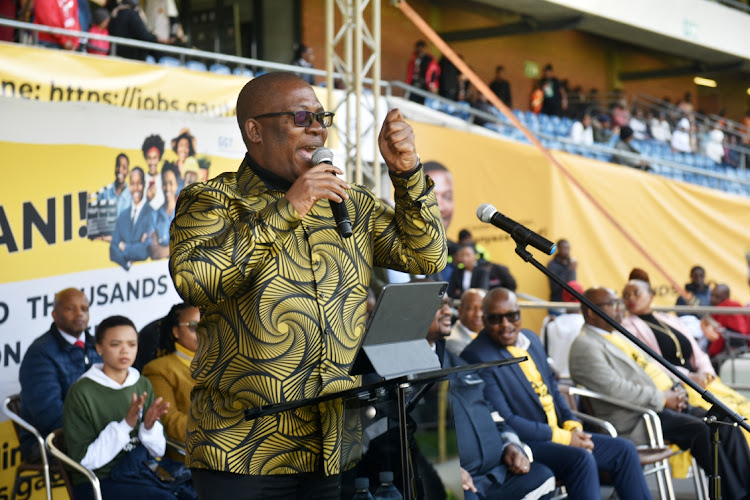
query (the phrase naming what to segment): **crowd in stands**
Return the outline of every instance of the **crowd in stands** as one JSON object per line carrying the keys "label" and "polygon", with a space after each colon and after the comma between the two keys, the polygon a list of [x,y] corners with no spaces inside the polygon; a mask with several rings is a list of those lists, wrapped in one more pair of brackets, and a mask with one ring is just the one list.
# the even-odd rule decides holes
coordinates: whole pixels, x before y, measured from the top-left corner
{"label": "crowd in stands", "polygon": [[[8,1],[0,3],[0,16],[54,28],[86,32],[98,35],[108,35],[155,43],[186,45],[187,38],[181,26],[175,0],[147,0],[141,4],[138,0],[108,0],[104,2],[91,2],[87,0],[28,0],[20,2]],[[107,55],[111,51],[109,42],[90,38],[39,32],[39,44],[45,47]],[[0,40],[9,41],[28,42],[33,35],[25,31],[2,27],[0,31]],[[136,47],[122,46],[117,48],[117,56],[144,61],[150,52]]]}
{"label": "crowd in stands", "polygon": [[[740,124],[727,121],[723,110],[717,119],[707,117],[696,110],[690,92],[686,93],[680,101],[674,104],[666,97],[657,104],[650,105],[630,103],[622,91],[616,90],[609,99],[604,99],[595,87],[584,93],[582,86],[571,87],[568,79],[558,79],[550,63],[543,68],[541,78],[536,82],[529,98],[529,112],[514,110],[515,115],[534,132],[566,139],[570,144],[584,146],[601,145],[627,152],[632,154],[611,156],[584,152],[587,156],[651,171],[650,161],[632,157],[641,154],[692,166],[705,167],[715,166],[738,167],[743,165],[738,145],[750,145],[750,109]],[[413,92],[409,94],[409,99],[466,119],[471,118],[465,107],[472,107],[504,119],[482,94],[472,87],[466,79],[444,55],[439,62],[430,54],[424,41],[418,41],[408,65],[406,82],[421,90],[455,101],[456,106],[447,105]],[[490,88],[505,105],[512,109],[511,85],[504,77],[504,67],[500,64],[496,68],[495,77],[489,84]],[[476,118],[475,123],[485,125],[487,120]],[[489,126],[502,132],[506,130],[490,123]],[[547,144],[556,147],[563,146],[553,141]]]}

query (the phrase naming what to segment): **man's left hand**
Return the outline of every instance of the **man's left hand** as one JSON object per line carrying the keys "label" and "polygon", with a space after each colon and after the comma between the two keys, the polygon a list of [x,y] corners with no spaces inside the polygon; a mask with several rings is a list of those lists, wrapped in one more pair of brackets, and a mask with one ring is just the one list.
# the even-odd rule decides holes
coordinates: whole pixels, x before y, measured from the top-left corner
{"label": "man's left hand", "polygon": [[518,475],[528,473],[530,469],[530,462],[524,453],[515,445],[511,444],[506,447],[502,457],[504,462],[508,467],[511,473]]}
{"label": "man's left hand", "polygon": [[411,126],[405,122],[403,116],[398,109],[392,109],[388,113],[385,119],[378,138],[380,151],[390,171],[395,174],[401,174],[412,171],[417,166],[419,158],[416,152],[414,131]]}

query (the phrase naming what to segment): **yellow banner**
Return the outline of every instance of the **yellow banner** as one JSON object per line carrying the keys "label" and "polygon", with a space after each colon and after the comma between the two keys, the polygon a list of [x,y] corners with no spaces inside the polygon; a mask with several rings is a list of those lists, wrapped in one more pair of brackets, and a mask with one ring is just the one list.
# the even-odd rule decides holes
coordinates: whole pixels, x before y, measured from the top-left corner
{"label": "yellow banner", "polygon": [[30,47],[18,44],[0,43],[0,95],[6,97],[40,101],[100,103],[137,110],[177,111],[209,116],[229,116],[234,114],[237,95],[248,79],[243,77],[188,70],[183,68],[171,68],[122,59]]}
{"label": "yellow banner", "polygon": [[[118,266],[110,260],[109,241],[89,238],[87,219],[87,203],[99,190],[114,182],[115,159],[124,153],[130,161],[129,171],[138,166],[143,167],[145,162],[141,149],[124,149],[101,146],[73,145],[36,145],[0,142],[4,162],[8,165],[36,165],[39,172],[35,175],[25,168],[6,169],[0,209],[0,263],[3,271],[0,283],[20,281],[55,275]],[[210,156],[210,175],[237,168],[239,160]]]}

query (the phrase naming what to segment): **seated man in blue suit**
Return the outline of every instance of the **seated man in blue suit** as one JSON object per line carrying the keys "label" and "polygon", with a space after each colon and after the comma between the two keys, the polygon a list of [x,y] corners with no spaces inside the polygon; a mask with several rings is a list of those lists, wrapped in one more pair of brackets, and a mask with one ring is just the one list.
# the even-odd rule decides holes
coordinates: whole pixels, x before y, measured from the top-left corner
{"label": "seated man in blue suit", "polygon": [[135,167],[130,174],[130,182],[129,187],[132,199],[132,204],[130,208],[121,212],[118,216],[110,244],[110,259],[120,265],[127,271],[130,267],[132,262],[146,260],[148,256],[148,250],[150,242],[150,236],[154,231],[155,218],[153,210],[144,195],[145,190],[144,173],[140,167]]}
{"label": "seated man in blue suit", "polygon": [[[503,423],[495,424],[490,406],[483,396],[484,383],[475,371],[454,374],[450,376],[450,392],[460,458],[462,478],[466,500],[480,498],[489,500],[503,498],[528,500],[548,497],[555,487],[554,475],[550,469],[537,462],[530,462],[517,435]],[[451,333],[451,299],[445,297],[441,308],[437,311],[426,338],[436,352],[444,368],[463,366],[465,362],[445,348],[445,338]]]}
{"label": "seated man in blue suit", "polygon": [[479,363],[528,355],[528,360],[515,365],[492,368],[480,371],[480,376],[486,381],[485,396],[494,408],[530,447],[535,459],[551,469],[557,479],[564,482],[570,498],[588,500],[601,498],[598,471],[607,471],[613,480],[618,496],[621,500],[651,499],[635,447],[625,439],[583,432],[581,424],[576,420],[558,388],[552,371],[547,362],[543,346],[537,335],[530,331],[521,329],[521,318],[516,296],[509,289],[497,288],[488,293],[483,302],[484,328],[461,354],[468,363]]}

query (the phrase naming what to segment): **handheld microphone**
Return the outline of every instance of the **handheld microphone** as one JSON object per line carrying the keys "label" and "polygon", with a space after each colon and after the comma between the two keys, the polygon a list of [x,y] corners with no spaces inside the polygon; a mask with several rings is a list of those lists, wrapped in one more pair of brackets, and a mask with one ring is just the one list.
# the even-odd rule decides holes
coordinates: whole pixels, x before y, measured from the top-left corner
{"label": "handheld microphone", "polygon": [[477,210],[477,216],[482,222],[489,223],[497,227],[511,235],[516,242],[525,246],[527,244],[549,255],[553,255],[557,249],[555,244],[538,234],[498,212],[496,208],[490,204],[481,204]]}
{"label": "handheld microphone", "polygon": [[[348,238],[352,236],[352,232],[351,223],[347,209],[343,202],[340,203],[329,200],[331,208],[337,228],[342,238]],[[330,149],[323,147],[319,147],[314,150],[312,157],[312,162],[315,166],[321,163],[326,163],[332,165],[333,153]]]}

